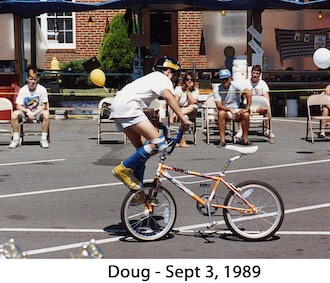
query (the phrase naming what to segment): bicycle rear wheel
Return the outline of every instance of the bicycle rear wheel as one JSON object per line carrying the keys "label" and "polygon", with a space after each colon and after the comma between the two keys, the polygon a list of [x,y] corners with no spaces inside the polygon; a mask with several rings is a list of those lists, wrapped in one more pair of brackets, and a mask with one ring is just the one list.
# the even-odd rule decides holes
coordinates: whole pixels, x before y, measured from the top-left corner
{"label": "bicycle rear wheel", "polygon": [[[256,210],[253,214],[240,212],[235,210],[231,210],[224,208],[224,219],[228,227],[232,233],[242,239],[250,241],[257,241],[264,240],[274,235],[281,225],[284,217],[284,204],[279,194],[273,187],[266,183],[258,181],[246,181],[237,185],[237,188],[240,188],[240,193],[250,204],[255,206]],[[230,191],[225,200],[223,205],[239,208],[243,210],[249,208],[237,195]]]}
{"label": "bicycle rear wheel", "polygon": [[156,192],[154,185],[153,183],[144,184],[142,190],[131,191],[127,194],[122,204],[121,211],[121,220],[127,232],[133,237],[138,240],[147,241],[157,240],[166,236],[172,229],[176,219],[176,204],[173,197],[169,191],[162,187]]}

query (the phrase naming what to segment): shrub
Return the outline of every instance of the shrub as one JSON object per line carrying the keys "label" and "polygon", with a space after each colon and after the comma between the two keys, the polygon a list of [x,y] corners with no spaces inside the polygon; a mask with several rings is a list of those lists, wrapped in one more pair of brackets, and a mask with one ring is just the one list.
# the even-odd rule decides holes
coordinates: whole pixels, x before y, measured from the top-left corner
{"label": "shrub", "polygon": [[132,67],[133,59],[136,54],[135,49],[130,46],[130,40],[128,36],[127,28],[128,26],[125,21],[123,13],[118,13],[110,22],[108,31],[104,33],[102,42],[100,46],[99,51],[98,59],[101,65],[101,68],[105,70],[113,70],[120,71]]}

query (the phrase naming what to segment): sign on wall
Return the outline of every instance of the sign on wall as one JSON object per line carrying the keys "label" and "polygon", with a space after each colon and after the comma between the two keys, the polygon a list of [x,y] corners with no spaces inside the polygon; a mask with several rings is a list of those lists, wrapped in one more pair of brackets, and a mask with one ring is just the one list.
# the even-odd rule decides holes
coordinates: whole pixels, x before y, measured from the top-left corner
{"label": "sign on wall", "polygon": [[276,39],[277,49],[280,55],[281,64],[283,60],[292,58],[297,57],[312,57],[316,49],[323,47],[330,48],[330,28],[325,29],[303,30],[291,30],[275,29],[275,33]]}

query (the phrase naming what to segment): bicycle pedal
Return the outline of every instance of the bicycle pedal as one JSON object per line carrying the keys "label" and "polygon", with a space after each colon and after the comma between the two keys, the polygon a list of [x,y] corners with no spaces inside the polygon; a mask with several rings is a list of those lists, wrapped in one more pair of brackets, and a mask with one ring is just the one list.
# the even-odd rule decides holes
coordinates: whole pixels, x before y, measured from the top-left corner
{"label": "bicycle pedal", "polygon": [[215,222],[214,220],[213,222],[208,224],[207,227],[207,229],[209,229],[213,227],[213,226],[217,224],[216,220]]}

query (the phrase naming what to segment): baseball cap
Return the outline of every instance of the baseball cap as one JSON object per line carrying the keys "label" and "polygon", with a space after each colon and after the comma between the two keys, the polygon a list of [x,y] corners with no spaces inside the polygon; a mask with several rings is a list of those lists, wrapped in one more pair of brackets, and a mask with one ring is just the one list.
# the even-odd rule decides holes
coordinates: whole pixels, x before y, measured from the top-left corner
{"label": "baseball cap", "polygon": [[219,79],[225,79],[231,77],[231,72],[227,69],[221,69],[219,72]]}

